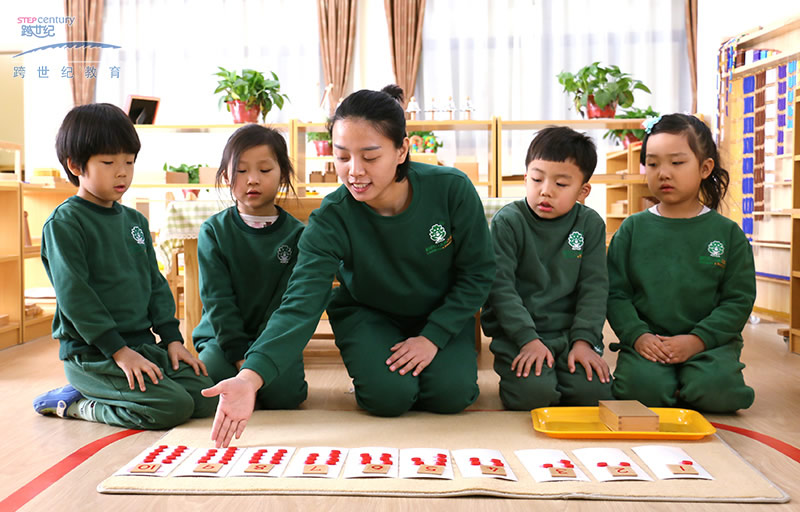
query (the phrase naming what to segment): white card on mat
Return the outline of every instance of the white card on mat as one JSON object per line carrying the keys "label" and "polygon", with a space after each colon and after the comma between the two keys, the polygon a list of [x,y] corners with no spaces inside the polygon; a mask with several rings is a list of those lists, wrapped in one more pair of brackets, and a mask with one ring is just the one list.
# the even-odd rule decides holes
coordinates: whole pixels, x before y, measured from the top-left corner
{"label": "white card on mat", "polygon": [[652,481],[652,479],[645,471],[620,449],[612,448],[583,448],[572,450],[573,454],[579,459],[585,468],[599,481],[641,480]]}
{"label": "white card on mat", "polygon": [[457,465],[462,477],[467,478],[495,478],[518,481],[510,466],[500,451],[487,449],[460,449],[452,452],[452,456]]}
{"label": "white card on mat", "polygon": [[454,475],[449,451],[447,449],[423,448],[410,448],[400,450],[400,463],[399,474],[400,478],[420,478],[453,479]]}
{"label": "white card on mat", "polygon": [[343,475],[344,478],[398,478],[399,474],[399,451],[397,448],[381,447],[362,447],[350,449],[345,463]]}
{"label": "white card on mat", "polygon": [[712,476],[699,464],[682,449],[677,447],[650,445],[634,447],[631,449],[636,453],[655,475],[658,479],[679,479],[683,478],[694,479],[702,479],[713,480]]}
{"label": "white card on mat", "polygon": [[136,476],[152,476],[163,477],[169,474],[185,460],[186,460],[195,449],[180,445],[173,445],[157,444],[149,447],[138,455],[121,469],[115,473],[115,475]]}
{"label": "white card on mat", "polygon": [[226,476],[230,470],[244,452],[245,448],[233,447],[219,448],[196,449],[188,459],[179,466],[171,476],[179,477],[186,476],[196,476],[218,478]]}
{"label": "white card on mat", "polygon": [[286,468],[295,450],[295,447],[270,446],[248,447],[230,470],[228,474],[229,477],[246,476],[269,477],[280,477]]}
{"label": "white card on mat", "polygon": [[556,481],[590,481],[586,474],[578,467],[575,465],[573,460],[568,457],[564,451],[553,449],[531,449],[527,450],[518,450],[514,452],[526,469],[537,482]]}
{"label": "white card on mat", "polygon": [[343,466],[348,452],[348,448],[326,447],[305,447],[299,449],[287,467],[284,476],[289,477],[337,478]]}

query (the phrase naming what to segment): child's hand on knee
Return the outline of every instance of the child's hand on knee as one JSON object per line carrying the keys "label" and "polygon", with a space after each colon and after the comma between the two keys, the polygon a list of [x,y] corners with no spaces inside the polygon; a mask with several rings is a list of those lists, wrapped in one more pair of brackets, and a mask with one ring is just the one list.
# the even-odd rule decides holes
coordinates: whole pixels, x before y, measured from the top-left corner
{"label": "child's hand on knee", "polygon": [[154,384],[158,384],[159,380],[163,378],[160,368],[155,364],[137,352],[126,346],[113,353],[112,357],[117,365],[122,369],[126,376],[131,390],[135,390],[135,381],[139,383],[139,387],[142,392],[146,391],[145,380],[144,374],[148,375]]}
{"label": "child's hand on knee", "polygon": [[645,333],[638,337],[634,344],[634,349],[645,358],[653,362],[665,364],[669,364],[672,355],[659,338],[659,337],[651,333]]}
{"label": "child's hand on knee", "polygon": [[576,369],[576,362],[582,365],[585,369],[588,381],[592,380],[593,373],[597,374],[598,377],[602,383],[608,383],[610,380],[610,371],[608,365],[598,353],[594,349],[591,344],[583,340],[577,340],[573,345],[568,355],[568,368],[570,373],[574,373]]}
{"label": "child's hand on knee", "polygon": [[540,339],[536,339],[524,344],[519,353],[512,362],[511,366],[511,370],[516,372],[516,377],[528,377],[532,366],[534,367],[534,372],[536,376],[540,376],[542,367],[545,361],[550,369],[554,363],[554,358],[551,352],[543,343]]}
{"label": "child's hand on knee", "polygon": [[668,337],[662,336],[658,336],[664,347],[671,355],[669,362],[673,364],[678,363],[683,363],[695,355],[705,350],[705,344],[697,335],[690,334]]}
{"label": "child's hand on knee", "polygon": [[390,348],[393,353],[386,362],[392,372],[400,368],[399,374],[404,375],[409,371],[413,370],[412,375],[416,377],[431,363],[438,351],[438,347],[432,342],[424,336],[418,336],[409,338],[402,342],[396,344]]}
{"label": "child's hand on knee", "polygon": [[199,376],[202,370],[203,376],[208,376],[207,370],[205,365],[202,361],[195,357],[187,350],[182,342],[176,340],[168,344],[167,350],[169,358],[172,364],[173,370],[178,370],[179,366],[179,361],[183,361],[193,368],[195,374]]}

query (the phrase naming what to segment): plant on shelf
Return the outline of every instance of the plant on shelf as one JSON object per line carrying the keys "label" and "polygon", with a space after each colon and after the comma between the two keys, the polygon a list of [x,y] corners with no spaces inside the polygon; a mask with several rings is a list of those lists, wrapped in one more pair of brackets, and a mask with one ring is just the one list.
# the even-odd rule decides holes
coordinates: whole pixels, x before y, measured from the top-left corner
{"label": "plant on shelf", "polygon": [[413,131],[408,133],[410,141],[410,150],[413,152],[437,153],[439,148],[443,147],[443,142],[440,141],[432,131]]}
{"label": "plant on shelf", "polygon": [[219,77],[217,88],[214,93],[225,92],[219,103],[220,109],[223,102],[227,104],[227,110],[233,113],[235,123],[257,122],[259,111],[263,122],[273,105],[282,110],[285,100],[288,100],[288,96],[280,92],[280,81],[275,73],[271,71],[272,79],[266,79],[263,73],[250,69],[243,69],[241,76],[235,71],[231,71],[219,66],[219,72],[214,74]]}
{"label": "plant on shelf", "polygon": [[624,108],[632,106],[634,100],[633,93],[636,89],[650,93],[649,88],[640,81],[632,78],[630,74],[620,71],[619,67],[614,65],[607,67],[601,66],[599,62],[595,62],[590,65],[582,67],[575,75],[564,70],[557,75],[559,83],[563,86],[564,92],[572,94],[575,107],[584,117],[584,107],[588,118],[613,117],[617,106]]}
{"label": "plant on shelf", "polygon": [[320,132],[307,132],[307,140],[314,143],[317,154],[317,156],[332,156],[331,135],[327,130]]}
{"label": "plant on shelf", "polygon": [[[644,138],[645,131],[643,127],[638,129],[617,129],[609,130],[604,134],[603,138],[615,138],[627,148],[629,143],[640,141]],[[616,115],[615,118],[622,119],[644,119],[658,117],[659,113],[653,110],[649,105],[647,109],[631,108],[624,112]]]}
{"label": "plant on shelf", "polygon": [[162,169],[167,172],[180,172],[188,174],[188,183],[197,184],[199,183],[199,168],[205,166],[200,164],[194,165],[185,164],[181,164],[178,166],[172,166],[165,163]]}

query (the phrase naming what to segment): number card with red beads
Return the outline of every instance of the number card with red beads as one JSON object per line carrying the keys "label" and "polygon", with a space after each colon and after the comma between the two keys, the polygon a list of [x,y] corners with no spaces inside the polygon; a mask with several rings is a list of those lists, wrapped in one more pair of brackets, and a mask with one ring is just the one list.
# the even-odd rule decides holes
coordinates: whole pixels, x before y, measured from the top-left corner
{"label": "number card with red beads", "polygon": [[681,448],[675,447],[652,445],[647,445],[631,448],[635,453],[649,468],[658,479],[702,479],[713,480],[713,477]]}
{"label": "number card with red beads", "polygon": [[594,477],[601,482],[611,481],[638,480],[653,481],[651,477],[622,450],[614,448],[584,448],[571,451]]}
{"label": "number card with red beads", "polygon": [[336,478],[339,476],[348,452],[348,448],[326,447],[307,447],[300,448],[290,462],[285,472],[286,477]]}
{"label": "number card with red beads", "polygon": [[400,463],[399,474],[400,478],[422,478],[445,479],[452,480],[454,477],[452,463],[449,450],[445,449],[427,448],[410,448],[400,450]]}
{"label": "number card with red beads", "polygon": [[555,449],[530,449],[528,450],[519,450],[514,452],[526,469],[537,482],[578,481],[591,481],[588,477],[567,455],[564,451]]}
{"label": "number card with red beads", "polygon": [[134,476],[149,476],[164,477],[168,475],[191,455],[190,454],[196,449],[181,445],[173,445],[157,444],[148,448],[135,457],[132,461],[115,473],[115,475]]}
{"label": "number card with red beads", "polygon": [[242,476],[269,477],[278,477],[282,476],[295,450],[295,447],[271,446],[260,446],[247,448],[237,462],[231,469],[227,476],[233,477]]}
{"label": "number card with red beads", "polygon": [[510,466],[500,451],[487,449],[462,449],[453,451],[452,455],[462,477],[469,478],[493,478],[518,481]]}
{"label": "number card with red beads", "polygon": [[343,474],[344,478],[398,478],[399,474],[399,451],[397,448],[381,447],[363,447],[350,449],[346,460]]}
{"label": "number card with red beads", "polygon": [[179,477],[190,476],[197,476],[215,478],[225,477],[244,452],[244,448],[231,446],[227,448],[200,448],[195,450],[189,458],[179,466],[171,476]]}

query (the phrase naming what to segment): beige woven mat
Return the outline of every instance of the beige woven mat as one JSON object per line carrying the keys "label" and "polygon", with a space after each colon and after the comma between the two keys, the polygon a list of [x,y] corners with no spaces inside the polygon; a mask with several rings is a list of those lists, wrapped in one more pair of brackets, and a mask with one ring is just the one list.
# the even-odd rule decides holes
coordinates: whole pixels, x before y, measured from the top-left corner
{"label": "beige woven mat", "polygon": [[[243,447],[261,445],[366,447],[371,446],[388,446],[400,448],[444,448],[448,449],[481,448],[500,450],[520,480],[516,482],[484,478],[461,478],[456,467],[454,480],[393,479],[295,478],[233,477],[228,478],[111,476],[98,485],[98,491],[105,493],[169,494],[271,494],[403,496],[437,497],[480,495],[514,498],[580,498],[584,499],[728,502],[786,502],[790,497],[755,469],[717,436],[711,436],[699,441],[581,440],[554,439],[533,431],[530,414],[519,412],[468,412],[455,415],[438,415],[413,412],[398,418],[379,418],[356,411],[301,410],[297,411],[256,411],[243,436],[236,444]],[[645,467],[630,448],[645,444],[680,446],[714,476],[714,481],[694,480],[656,480],[652,482],[535,482],[514,454],[515,450],[541,448],[570,450],[585,447],[618,447]],[[160,442],[203,448],[213,446],[209,440],[211,419],[192,421],[167,433]]]}

